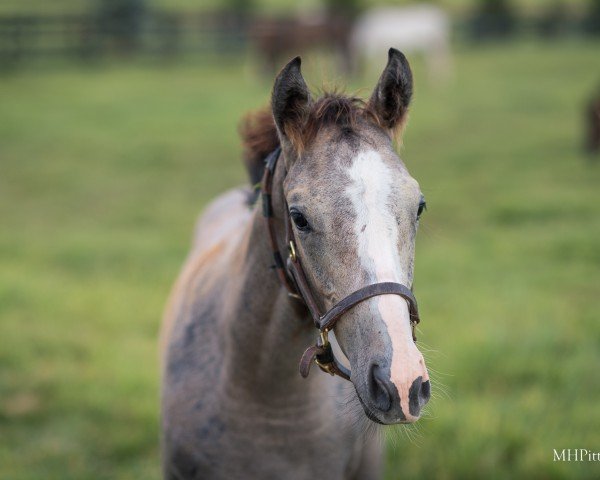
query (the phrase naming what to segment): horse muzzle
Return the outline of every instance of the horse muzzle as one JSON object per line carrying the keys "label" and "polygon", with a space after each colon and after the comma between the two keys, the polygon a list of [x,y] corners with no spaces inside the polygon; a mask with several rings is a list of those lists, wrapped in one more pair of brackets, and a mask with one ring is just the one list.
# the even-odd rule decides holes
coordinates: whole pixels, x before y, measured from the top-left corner
{"label": "horse muzzle", "polygon": [[[428,403],[431,393],[431,388],[429,378],[426,371],[421,375],[408,377],[402,382],[392,380],[389,367],[382,361],[371,363],[363,381],[357,382],[361,387],[355,385],[359,399],[368,418],[380,424],[412,423],[419,419],[422,409]],[[358,379],[352,378],[353,382]]]}

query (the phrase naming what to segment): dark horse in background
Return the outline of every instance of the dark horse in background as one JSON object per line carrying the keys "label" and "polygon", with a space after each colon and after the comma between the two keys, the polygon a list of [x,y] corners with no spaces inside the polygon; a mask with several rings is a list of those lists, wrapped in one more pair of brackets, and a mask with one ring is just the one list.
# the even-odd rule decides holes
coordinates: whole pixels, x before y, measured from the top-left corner
{"label": "dark horse in background", "polygon": [[323,0],[324,9],[319,13],[308,16],[266,17],[258,17],[250,21],[248,34],[251,43],[263,63],[263,70],[269,75],[273,75],[284,60],[294,54],[312,52],[316,49],[325,49],[336,56],[339,70],[347,74],[351,73],[355,62],[352,57],[351,46],[351,36],[356,17],[360,14],[361,6],[359,0]]}
{"label": "dark horse in background", "polygon": [[331,12],[321,16],[305,17],[257,18],[250,23],[248,33],[249,39],[251,44],[259,56],[264,74],[273,75],[276,71],[277,66],[281,65],[284,58],[289,58],[290,52],[301,52],[305,53],[319,49],[325,49],[334,54],[340,71],[347,73],[351,73],[352,62],[350,40],[353,23],[349,16]]}
{"label": "dark horse in background", "polygon": [[[302,76],[299,56],[286,65],[275,80],[270,111],[250,118],[243,130],[247,162],[253,186],[263,174],[265,157],[270,156],[262,198],[257,199],[251,187],[232,190],[210,204],[199,221],[191,251],[169,300],[162,331],[162,456],[164,476],[169,479],[381,479],[383,462],[379,425],[416,422],[430,394],[429,378],[424,360],[413,339],[416,305],[412,292],[415,240],[420,215],[426,206],[419,185],[395,152],[393,140],[405,123],[413,89],[410,66],[402,53],[390,48],[388,63],[369,101],[331,93],[313,100]],[[332,377],[317,371],[305,379],[298,375],[298,358],[313,362],[315,351],[323,369],[338,374]],[[305,349],[315,341],[315,310],[338,322],[322,326],[318,345]],[[328,331],[345,359],[341,364],[324,354]],[[288,252],[287,267],[280,255],[277,275],[273,268],[273,252]],[[301,295],[290,295],[285,283],[295,281]]]}

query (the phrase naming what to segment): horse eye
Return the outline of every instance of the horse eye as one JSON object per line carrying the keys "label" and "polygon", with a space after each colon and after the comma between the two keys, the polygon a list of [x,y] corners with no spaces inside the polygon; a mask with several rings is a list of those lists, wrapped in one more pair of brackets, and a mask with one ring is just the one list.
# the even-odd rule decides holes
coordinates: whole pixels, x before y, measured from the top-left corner
{"label": "horse eye", "polygon": [[427,205],[425,201],[423,200],[422,200],[419,205],[417,215],[417,219],[420,218],[420,217],[424,210],[425,212],[427,209]]}
{"label": "horse eye", "polygon": [[304,231],[308,231],[310,230],[310,226],[308,222],[304,216],[299,211],[295,210],[291,210],[290,215],[294,223],[299,230]]}

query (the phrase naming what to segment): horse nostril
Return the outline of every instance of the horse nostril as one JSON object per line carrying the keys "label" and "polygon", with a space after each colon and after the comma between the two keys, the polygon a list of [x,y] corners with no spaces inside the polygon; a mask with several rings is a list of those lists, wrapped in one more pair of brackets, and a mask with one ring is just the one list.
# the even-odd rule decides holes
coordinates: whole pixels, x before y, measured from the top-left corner
{"label": "horse nostril", "polygon": [[430,397],[430,383],[428,380],[424,382],[422,380],[422,376],[418,376],[413,382],[409,390],[409,413],[414,416],[418,417],[422,408],[428,401]]}
{"label": "horse nostril", "polygon": [[390,390],[390,381],[381,367],[375,364],[371,368],[371,374],[369,378],[369,385],[371,397],[374,403],[374,406],[379,410],[383,412],[388,412],[392,406],[392,393]]}
{"label": "horse nostril", "polygon": [[428,380],[424,382],[423,382],[421,386],[421,397],[423,401],[423,405],[425,405],[429,400],[431,395],[430,388],[430,381]]}

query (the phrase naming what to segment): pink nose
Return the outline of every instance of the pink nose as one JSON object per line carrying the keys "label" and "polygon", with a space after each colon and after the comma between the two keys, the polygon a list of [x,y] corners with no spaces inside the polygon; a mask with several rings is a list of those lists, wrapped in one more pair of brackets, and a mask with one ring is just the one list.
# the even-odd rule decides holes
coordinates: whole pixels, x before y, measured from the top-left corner
{"label": "pink nose", "polygon": [[[430,397],[430,384],[429,380],[423,381],[423,377],[420,376],[414,379],[408,391],[408,398],[402,403],[398,390],[390,378],[388,370],[376,364],[371,367],[371,372],[369,382],[369,393],[371,405],[383,420],[415,421],[419,416],[422,408],[428,401]],[[408,404],[408,412],[403,412],[401,404]]]}

